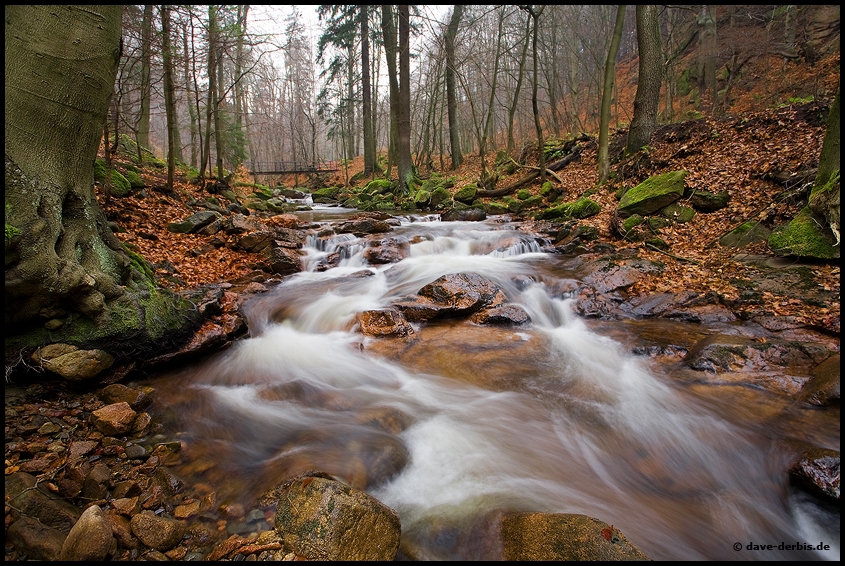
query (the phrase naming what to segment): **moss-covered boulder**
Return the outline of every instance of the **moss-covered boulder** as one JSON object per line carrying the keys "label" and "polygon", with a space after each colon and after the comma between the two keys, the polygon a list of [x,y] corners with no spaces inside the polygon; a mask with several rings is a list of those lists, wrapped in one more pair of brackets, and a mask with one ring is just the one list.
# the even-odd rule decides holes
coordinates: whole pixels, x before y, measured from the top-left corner
{"label": "moss-covered boulder", "polygon": [[123,174],[129,183],[132,189],[139,189],[144,188],[145,184],[139,174],[134,171],[128,170]]}
{"label": "moss-covered boulder", "polygon": [[518,192],[517,190],[516,197],[520,200],[524,201],[532,196],[529,190],[525,189],[520,189]]}
{"label": "moss-covered boulder", "polygon": [[390,192],[394,189],[391,181],[387,179],[375,179],[366,184],[363,191],[368,193],[372,195],[378,194],[382,194]]}
{"label": "moss-covered boulder", "polygon": [[693,208],[680,205],[676,202],[669,205],[661,209],[660,212],[664,217],[677,223],[685,223],[691,221],[695,215],[695,211]]}
{"label": "moss-covered boulder", "polygon": [[539,195],[534,195],[522,201],[522,210],[535,209],[542,206],[544,200],[543,196]]}
{"label": "moss-covered boulder", "polygon": [[690,204],[693,208],[702,212],[713,212],[726,207],[730,199],[730,194],[726,191],[721,191],[718,193],[714,193],[705,190],[697,189],[689,197]]}
{"label": "moss-covered boulder", "polygon": [[826,228],[826,221],[813,213],[809,208],[805,207],[794,219],[787,224],[774,230],[768,241],[769,246],[777,255],[807,257],[821,259],[835,259],[840,257],[839,247],[835,242],[829,229]]}
{"label": "moss-covered boulder", "polygon": [[569,214],[572,218],[581,219],[593,216],[599,213],[601,209],[599,203],[588,198],[580,198],[580,199],[571,204],[569,210]]}
{"label": "moss-covered boulder", "polygon": [[451,204],[452,200],[452,195],[445,187],[439,187],[433,191],[432,190],[431,196],[430,203],[433,208],[444,208]]}
{"label": "moss-covered boulder", "polygon": [[457,191],[453,197],[455,201],[460,202],[466,204],[472,204],[475,198],[477,191],[477,184],[470,184]]}
{"label": "moss-covered boulder", "polygon": [[508,208],[507,204],[502,202],[495,201],[485,205],[485,209],[487,214],[494,215],[506,214],[508,212]]}
{"label": "moss-covered boulder", "polygon": [[684,193],[684,179],[688,173],[685,169],[651,177],[624,193],[618,205],[618,212],[621,217],[627,217],[633,214],[648,215],[656,212],[681,198]]}

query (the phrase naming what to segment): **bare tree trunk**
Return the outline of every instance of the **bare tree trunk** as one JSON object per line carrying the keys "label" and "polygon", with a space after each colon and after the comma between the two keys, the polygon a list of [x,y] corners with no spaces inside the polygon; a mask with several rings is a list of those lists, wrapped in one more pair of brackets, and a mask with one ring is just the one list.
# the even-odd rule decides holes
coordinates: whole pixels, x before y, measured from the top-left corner
{"label": "bare tree trunk", "polygon": [[529,38],[531,22],[530,13],[526,19],[525,37],[519,65],[517,81],[512,101],[509,110],[508,119],[507,142],[507,149],[509,154],[514,152],[515,147],[515,142],[513,133],[514,119],[518,103],[518,100],[524,76],[525,65],[529,43]]}
{"label": "bare tree trunk", "polygon": [[190,122],[190,140],[191,150],[190,165],[195,168],[197,167],[198,150],[199,143],[198,136],[199,132],[196,91],[192,77],[191,66],[190,61],[194,60],[190,54],[188,38],[187,23],[183,29],[184,69],[188,111]]}
{"label": "bare tree trunk", "polygon": [[137,131],[138,160],[139,166],[143,161],[143,148],[149,148],[150,112],[150,89],[151,41],[153,10],[153,5],[145,5],[143,14],[142,25],[141,52],[141,80],[140,107]]}
{"label": "bare tree trunk", "polygon": [[224,80],[222,51],[218,44],[218,51],[216,57],[217,66],[215,96],[213,100],[213,106],[215,141],[216,156],[217,176],[218,183],[224,182],[223,152],[224,152],[220,114],[220,106],[224,98]]}
{"label": "bare tree trunk", "polygon": [[718,111],[718,98],[716,74],[716,31],[715,6],[703,5],[698,21],[700,28],[701,79],[700,88],[702,100],[706,99],[705,94],[709,94],[709,111],[715,115]]}
{"label": "bare tree trunk", "polygon": [[455,41],[464,6],[455,4],[447,29],[445,40],[446,56],[447,60],[446,75],[447,105],[452,165],[453,170],[460,166],[463,160],[461,151],[457,111],[455,76],[456,69],[455,60]]}
{"label": "bare tree trunk", "polygon": [[531,6],[520,6],[521,9],[525,10],[530,14],[533,23],[532,38],[533,66],[532,89],[532,106],[538,143],[538,156],[540,172],[540,182],[545,184],[546,178],[544,143],[541,125],[539,115],[537,95],[538,85],[538,53],[537,48],[538,26],[538,20],[545,8],[545,5],[538,10]]}
{"label": "bare tree trunk", "polygon": [[658,7],[654,5],[636,5],[637,39],[639,55],[639,73],[637,89],[634,102],[634,115],[630,126],[626,148],[626,154],[636,153],[649,144],[657,125],[657,115],[662,77],[661,45],[658,16]]}
{"label": "bare tree trunk", "polygon": [[245,131],[246,104],[243,83],[240,79],[243,71],[244,58],[245,54],[244,45],[246,34],[249,5],[239,5],[237,18],[238,26],[238,33],[236,44],[235,70],[234,75],[236,82],[234,86],[235,104],[235,127],[236,143],[237,145],[235,154],[236,160],[235,166],[240,165],[246,156],[246,141],[247,137]]}
{"label": "bare tree trunk", "polygon": [[208,166],[210,155],[210,142],[212,122],[216,100],[216,75],[217,63],[216,65],[217,37],[216,6],[210,4],[209,9],[208,57],[208,91],[206,109],[206,114],[205,137],[203,141],[201,156],[200,172],[199,176],[201,181],[205,182],[205,174]]}
{"label": "bare tree trunk", "polygon": [[372,114],[372,107],[370,83],[370,55],[369,51],[368,6],[360,5],[359,10],[361,33],[362,57],[362,107],[364,142],[364,175],[371,175],[375,168],[375,145]]}
{"label": "bare tree trunk", "polygon": [[174,182],[176,151],[175,144],[175,129],[179,126],[176,122],[174,85],[173,78],[173,69],[170,32],[170,6],[162,5],[160,9],[162,24],[162,49],[164,80],[164,89],[168,153],[167,160],[168,165],[167,188],[172,191]]}
{"label": "bare tree trunk", "polygon": [[389,85],[390,123],[390,132],[388,156],[388,176],[392,165],[398,161],[398,141],[399,133],[398,129],[399,117],[399,87],[396,60],[396,33],[394,22],[393,10],[391,5],[381,5],[381,11],[382,15],[381,22],[388,72]]}
{"label": "bare tree trunk", "polygon": [[410,33],[409,20],[409,5],[398,5],[397,10],[399,18],[399,99],[398,146],[398,170],[400,190],[403,195],[408,195],[410,191],[410,185],[414,175],[411,154],[410,141],[411,137],[410,70],[410,62],[409,37]]}
{"label": "bare tree trunk", "polygon": [[626,5],[618,5],[614,30],[609,48],[604,71],[604,80],[600,118],[600,129],[597,154],[597,164],[599,183],[606,181],[609,174],[609,165],[608,146],[610,111],[616,71],[616,60],[622,34],[626,9]]}

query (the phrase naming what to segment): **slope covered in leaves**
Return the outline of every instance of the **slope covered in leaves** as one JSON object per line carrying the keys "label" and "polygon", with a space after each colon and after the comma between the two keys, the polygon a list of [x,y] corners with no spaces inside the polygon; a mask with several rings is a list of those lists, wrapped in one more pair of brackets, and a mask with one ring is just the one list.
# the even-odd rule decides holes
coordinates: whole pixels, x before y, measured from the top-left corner
{"label": "slope covered in leaves", "polygon": [[[628,291],[632,294],[684,290],[717,293],[727,300],[735,300],[760,271],[748,259],[775,256],[764,242],[738,249],[719,246],[719,238],[745,221],[758,221],[771,228],[790,220],[803,207],[821,149],[829,101],[798,102],[716,118],[706,117],[659,127],[646,155],[614,163],[612,180],[596,190],[596,143],[585,143],[581,158],[558,172],[565,201],[573,201],[587,192],[602,206],[599,214],[581,221],[599,228],[600,237],[617,248],[637,247],[639,255],[667,265],[660,275],[646,276]],[[160,284],[177,290],[206,283],[238,280],[262,267],[262,257],[227,248],[220,236],[168,233],[166,224],[183,219],[198,209],[192,204],[211,196],[193,183],[177,182],[172,193],[163,192],[164,171],[146,167],[141,175],[147,185],[146,194],[112,199],[107,205],[97,193],[109,219],[121,227],[117,236],[153,263]],[[730,193],[728,207],[713,213],[699,214],[690,222],[661,229],[660,236],[670,247],[662,252],[638,243],[617,239],[610,227],[618,202],[616,195],[620,187],[632,187],[649,176],[680,169],[689,171],[685,181],[687,188]],[[839,264],[802,262],[808,285],[837,293],[835,302],[806,301],[792,293],[764,291],[758,308],[774,315],[795,316],[797,321],[839,331]],[[480,156],[468,155],[460,168],[442,173],[455,179],[452,192],[480,178]],[[832,93],[838,77],[838,54],[819,64]],[[361,156],[327,182],[339,185],[362,170]],[[242,174],[233,189],[241,198],[252,192],[251,179]],[[624,145],[626,129],[611,134],[611,147]],[[291,226],[296,220],[287,214],[265,219]],[[499,178],[499,186],[505,186],[524,173],[520,171]],[[790,80],[801,80],[801,72],[818,74],[820,69],[795,69]],[[533,195],[539,192],[539,182],[528,187]],[[526,165],[536,164],[527,151]],[[494,156],[487,154],[488,165]]]}

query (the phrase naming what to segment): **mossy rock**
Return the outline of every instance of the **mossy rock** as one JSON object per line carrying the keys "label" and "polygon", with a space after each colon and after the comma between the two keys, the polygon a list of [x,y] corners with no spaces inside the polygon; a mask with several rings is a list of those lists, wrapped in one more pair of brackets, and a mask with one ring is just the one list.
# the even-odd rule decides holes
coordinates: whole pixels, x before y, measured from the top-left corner
{"label": "mossy rock", "polygon": [[657,216],[648,217],[647,224],[651,230],[656,231],[666,227],[670,225],[671,221],[666,218]]}
{"label": "mossy rock", "polygon": [[691,221],[695,215],[695,210],[690,207],[683,206],[676,203],[673,203],[663,208],[660,212],[663,216],[677,223],[685,223]]}
{"label": "mossy rock", "polygon": [[538,220],[548,220],[568,218],[570,217],[570,211],[571,203],[564,203],[559,205],[547,208],[539,211],[534,214],[534,218]]}
{"label": "mossy rock", "polygon": [[654,213],[681,198],[684,193],[684,180],[688,172],[684,170],[679,170],[651,177],[626,192],[619,202],[618,209],[620,216],[625,217],[635,214],[645,215]]}
{"label": "mossy rock", "polygon": [[342,202],[342,206],[346,208],[357,208],[360,206],[360,202],[358,197],[352,197]]}
{"label": "mossy rock", "polygon": [[549,195],[552,191],[553,190],[553,186],[551,182],[547,181],[546,182],[542,184],[540,191],[540,195],[544,196],[544,197]]}
{"label": "mossy rock", "polygon": [[452,196],[450,192],[446,189],[442,187],[439,187],[431,193],[431,197],[430,202],[433,207],[443,206],[447,206],[451,204],[452,200]]}
{"label": "mossy rock", "polygon": [[93,177],[95,181],[103,182],[105,180],[106,172],[105,161],[100,158],[95,160],[93,171]]}
{"label": "mossy rock", "polygon": [[644,222],[644,219],[641,215],[635,214],[623,220],[622,224],[622,228],[625,233],[629,232]]}
{"label": "mossy rock", "polygon": [[387,179],[375,179],[366,184],[363,190],[364,191],[370,194],[381,194],[392,191],[393,187],[391,181]]}
{"label": "mossy rock", "polygon": [[658,237],[654,237],[646,241],[647,244],[651,246],[660,250],[664,250],[664,251],[669,249],[669,244],[664,240]]}
{"label": "mossy rock", "polygon": [[428,206],[431,201],[431,193],[424,189],[419,189],[416,193],[413,200],[416,206],[424,208]]}
{"label": "mossy rock", "polygon": [[543,205],[544,197],[540,195],[534,195],[522,201],[522,209],[525,210],[539,207]]}
{"label": "mossy rock", "polygon": [[519,200],[524,201],[531,197],[531,194],[529,190],[525,189],[521,189],[517,192],[516,196]]}
{"label": "mossy rock", "polygon": [[336,193],[338,189],[335,187],[327,187],[319,189],[312,192],[312,198],[317,197],[325,197],[334,198]]}
{"label": "mossy rock", "polygon": [[492,202],[485,205],[484,208],[487,214],[493,215],[497,215],[504,214],[508,212],[508,208],[506,203],[500,202]]}
{"label": "mossy rock", "polygon": [[127,170],[124,176],[129,183],[132,189],[139,189],[144,188],[145,184],[140,175],[136,172]]}
{"label": "mossy rock", "polygon": [[806,206],[794,219],[787,224],[776,229],[769,238],[768,242],[769,246],[777,255],[784,256],[810,257],[820,259],[836,259],[840,257],[839,246],[835,242],[830,232],[826,227],[825,220],[814,215]]}
{"label": "mossy rock", "polygon": [[521,211],[523,207],[523,203],[521,201],[514,199],[507,199],[506,202],[507,203],[509,212],[514,213],[512,214],[517,214]]}
{"label": "mossy rock", "polygon": [[457,191],[453,197],[455,201],[467,204],[471,204],[475,199],[477,191],[477,184],[470,184]]}
{"label": "mossy rock", "polygon": [[111,195],[115,197],[123,197],[130,193],[131,187],[130,183],[123,174],[115,169],[112,169],[111,176]]}
{"label": "mossy rock", "polygon": [[581,219],[593,216],[599,213],[602,207],[597,202],[587,198],[581,198],[570,205],[569,215],[574,218]]}
{"label": "mossy rock", "polygon": [[252,199],[245,202],[244,206],[248,209],[265,212],[269,210],[266,204],[263,200],[256,199]]}

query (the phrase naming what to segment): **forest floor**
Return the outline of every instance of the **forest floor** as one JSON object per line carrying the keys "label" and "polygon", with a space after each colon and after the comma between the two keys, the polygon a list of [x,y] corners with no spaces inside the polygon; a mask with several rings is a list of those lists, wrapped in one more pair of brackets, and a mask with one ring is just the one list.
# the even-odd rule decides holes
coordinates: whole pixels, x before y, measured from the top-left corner
{"label": "forest floor", "polygon": [[[704,117],[659,127],[650,146],[647,159],[639,159],[636,167],[619,163],[612,166],[613,178],[589,196],[601,205],[600,214],[580,221],[598,228],[600,239],[620,249],[634,247],[641,257],[666,264],[662,273],[645,276],[627,291],[631,295],[682,290],[717,293],[726,301],[735,300],[755,277],[764,277],[760,265],[801,266],[805,285],[838,295],[840,286],[840,263],[777,258],[763,241],[739,249],[720,246],[719,238],[746,221],[757,221],[770,229],[791,219],[804,206],[820,154],[828,110],[828,102],[800,101],[770,108],[717,117]],[[141,176],[151,188],[144,199],[138,194],[102,202],[108,218],[126,230],[116,236],[131,245],[153,264],[162,285],[177,290],[203,284],[236,280],[255,271],[262,261],[258,255],[234,251],[224,246],[215,248],[207,245],[208,236],[167,232],[167,223],[182,220],[197,210],[189,204],[212,196],[198,186],[178,181],[172,193],[161,192],[165,177],[162,169],[145,168]],[[698,213],[691,221],[661,229],[660,236],[669,246],[665,253],[645,246],[642,242],[621,241],[610,228],[618,203],[615,192],[621,187],[633,187],[647,177],[676,169],[687,169],[686,188],[714,192],[728,191],[730,198],[727,208],[711,213]],[[840,302],[806,301],[792,293],[767,286],[756,307],[773,315],[795,317],[795,322],[839,333]],[[581,157],[558,172],[562,185],[554,181],[568,203],[597,186],[596,143],[587,143]],[[442,176],[454,179],[453,193],[480,177],[480,156],[467,154],[461,167],[450,171],[448,156]],[[325,180],[327,185],[341,184],[363,169],[363,159],[359,157],[351,161],[346,169]],[[233,177],[233,189],[240,198],[253,192],[252,179],[243,171]],[[611,132],[611,147],[625,143],[626,129]],[[525,172],[519,171],[498,181],[500,188],[516,180]],[[293,177],[271,180],[293,188]],[[533,195],[539,193],[540,181],[527,187]],[[521,151],[529,165],[533,165],[531,151]],[[495,153],[485,156],[491,167]],[[838,54],[833,62],[838,73]],[[527,140],[524,148],[537,143]]]}

